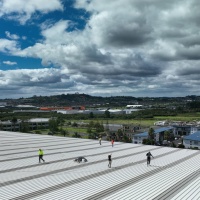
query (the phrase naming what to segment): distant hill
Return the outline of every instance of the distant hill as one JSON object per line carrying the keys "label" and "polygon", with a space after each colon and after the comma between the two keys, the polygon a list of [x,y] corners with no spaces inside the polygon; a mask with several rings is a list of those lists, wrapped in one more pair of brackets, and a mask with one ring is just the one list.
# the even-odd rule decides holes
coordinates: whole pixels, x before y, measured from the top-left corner
{"label": "distant hill", "polygon": [[17,105],[21,104],[23,105],[27,105],[40,106],[38,107],[45,106],[75,106],[79,105],[90,106],[95,106],[93,107],[100,106],[106,106],[108,107],[112,105],[113,106],[124,106],[127,104],[134,104],[138,102],[137,98],[133,97],[122,96],[110,97],[101,97],[91,96],[86,94],[82,94],[76,93],[78,94],[65,94],[50,96],[34,96],[29,98],[11,99],[6,99],[2,101],[6,101],[8,105]]}
{"label": "distant hill", "polygon": [[76,94],[65,94],[50,96],[34,96],[29,98],[9,99],[0,100],[0,102],[6,102],[8,106],[9,105],[15,106],[16,105],[31,105],[39,107],[50,106],[76,106],[97,107],[118,107],[122,106],[139,104],[140,105],[151,105],[162,106],[176,105],[180,106],[181,105],[185,105],[186,103],[199,101],[200,103],[200,97],[195,95],[183,97],[140,97],[138,98],[130,96],[113,96],[109,97],[93,96],[86,94],[74,93]]}

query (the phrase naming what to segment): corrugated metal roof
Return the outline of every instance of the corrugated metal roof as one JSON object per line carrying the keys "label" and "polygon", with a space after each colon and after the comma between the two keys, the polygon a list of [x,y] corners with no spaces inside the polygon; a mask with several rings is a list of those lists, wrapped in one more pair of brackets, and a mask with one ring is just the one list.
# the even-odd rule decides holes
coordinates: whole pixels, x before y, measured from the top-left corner
{"label": "corrugated metal roof", "polygon": [[[34,200],[80,200],[84,199],[91,200],[103,199],[112,200],[150,200],[177,199],[181,200],[192,199],[200,199],[200,191],[199,187],[200,181],[200,166],[198,161],[200,160],[200,151],[147,145],[142,145],[116,142],[112,148],[110,141],[102,141],[102,145],[99,145],[98,140],[81,139],[19,133],[0,131],[0,200],[25,200],[29,199]],[[44,155],[45,163],[38,163],[38,156],[37,154],[40,147],[44,150]],[[146,154],[149,150],[154,157],[151,162],[151,166],[147,167],[146,162]],[[89,161],[85,163],[77,163],[72,160],[79,156],[85,156]],[[108,168],[107,156],[112,152],[112,168]]]}
{"label": "corrugated metal roof", "polygon": [[200,141],[200,131],[198,131],[194,133],[184,137],[184,138],[182,139],[187,140]]}

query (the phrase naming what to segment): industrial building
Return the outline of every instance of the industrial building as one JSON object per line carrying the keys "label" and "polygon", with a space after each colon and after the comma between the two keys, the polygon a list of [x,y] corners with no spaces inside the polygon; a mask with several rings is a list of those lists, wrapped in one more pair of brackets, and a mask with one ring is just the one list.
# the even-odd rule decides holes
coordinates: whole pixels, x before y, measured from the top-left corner
{"label": "industrial building", "polygon": [[[156,142],[162,142],[164,139],[164,133],[165,131],[169,131],[173,132],[174,128],[172,127],[163,127],[161,128],[155,129],[154,132],[154,138]],[[136,133],[133,137],[133,143],[138,144],[142,144],[142,143],[144,139],[148,139],[148,131],[145,132],[137,134]]]}
{"label": "industrial building", "polygon": [[31,130],[35,130],[42,127],[43,128],[48,128],[49,126],[49,118],[35,118],[31,119],[22,121],[24,120],[18,120],[14,123],[10,120],[4,121],[0,121],[0,130],[7,131],[20,131],[23,125],[26,124],[29,128]]}

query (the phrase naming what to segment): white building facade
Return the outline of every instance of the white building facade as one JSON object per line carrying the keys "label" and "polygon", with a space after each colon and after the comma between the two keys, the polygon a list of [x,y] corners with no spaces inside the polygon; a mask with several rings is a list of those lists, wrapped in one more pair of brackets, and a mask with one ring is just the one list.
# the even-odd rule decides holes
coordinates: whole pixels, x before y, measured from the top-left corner
{"label": "white building facade", "polygon": [[185,147],[186,148],[191,148],[200,149],[200,131],[197,132],[192,134],[184,137],[183,140],[183,144]]}

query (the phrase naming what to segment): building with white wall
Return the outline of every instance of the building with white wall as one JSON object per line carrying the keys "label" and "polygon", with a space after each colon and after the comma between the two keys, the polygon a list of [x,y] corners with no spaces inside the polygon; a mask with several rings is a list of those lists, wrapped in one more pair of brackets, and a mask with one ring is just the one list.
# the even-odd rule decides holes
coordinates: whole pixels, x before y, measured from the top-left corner
{"label": "building with white wall", "polygon": [[158,121],[153,124],[156,126],[165,126],[169,125],[169,122],[166,120],[162,121]]}
{"label": "building with white wall", "polygon": [[195,126],[187,125],[172,125],[174,128],[174,132],[173,132],[175,137],[180,136],[186,135],[190,135],[191,133],[192,128],[196,127]]}
{"label": "building with white wall", "polygon": [[127,105],[126,108],[127,108],[130,109],[128,108],[132,109],[137,108],[141,108],[143,106],[141,105],[135,104],[137,105]]}
{"label": "building with white wall", "polygon": [[55,111],[58,113],[67,114],[91,114],[89,113],[97,114],[105,114],[105,111],[109,111],[111,115],[112,114],[124,114],[125,112],[124,110],[116,109],[94,109],[92,110],[59,110]]}
{"label": "building with white wall", "polygon": [[186,148],[196,148],[200,149],[200,131],[197,132],[192,134],[184,137],[183,140],[183,144],[185,147]]}
{"label": "building with white wall", "polygon": [[24,120],[26,121],[19,120],[18,119],[16,123],[14,123],[10,120],[6,121],[0,121],[0,130],[7,131],[20,131],[23,125],[23,123],[26,123],[28,126],[30,130],[35,130],[40,127],[47,128],[49,127],[49,118],[32,118],[34,119]]}
{"label": "building with white wall", "polygon": [[[165,131],[169,131],[173,132],[173,129],[175,128],[171,127],[164,127],[154,130],[154,140],[157,142],[162,142],[164,139],[164,133]],[[133,143],[138,144],[142,144],[142,143],[144,139],[148,139],[148,131],[138,134],[135,134],[133,137]]]}

